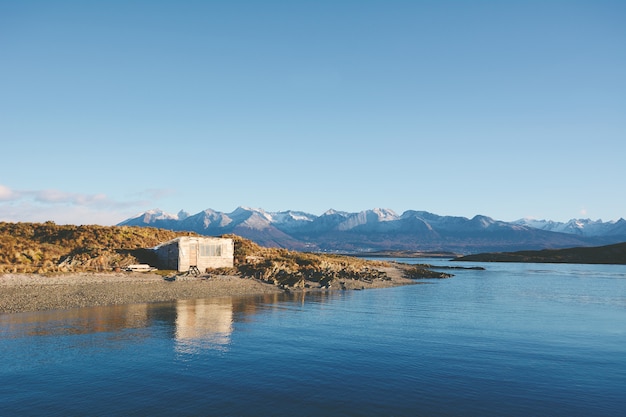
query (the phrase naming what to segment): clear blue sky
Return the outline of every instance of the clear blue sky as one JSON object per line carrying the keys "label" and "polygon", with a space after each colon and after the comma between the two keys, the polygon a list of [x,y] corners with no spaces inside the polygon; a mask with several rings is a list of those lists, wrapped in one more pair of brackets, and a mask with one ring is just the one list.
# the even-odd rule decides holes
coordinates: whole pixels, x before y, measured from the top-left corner
{"label": "clear blue sky", "polygon": [[298,210],[320,215],[329,208],[353,212],[379,207],[401,212],[411,209],[467,217],[482,214],[509,222],[524,217],[565,221],[572,218],[616,220],[626,214],[626,1],[366,1],[0,1],[0,221],[54,221],[61,224],[113,224],[154,207],[175,213],[183,209],[193,214],[208,208],[230,213],[238,206],[258,207],[269,211]]}

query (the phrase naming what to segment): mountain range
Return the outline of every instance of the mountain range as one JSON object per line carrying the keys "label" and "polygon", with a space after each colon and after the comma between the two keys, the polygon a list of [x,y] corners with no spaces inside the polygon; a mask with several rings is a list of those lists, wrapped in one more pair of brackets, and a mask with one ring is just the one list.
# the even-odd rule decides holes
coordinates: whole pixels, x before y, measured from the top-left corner
{"label": "mountain range", "polygon": [[399,215],[392,210],[379,208],[353,213],[329,210],[319,216],[299,211],[268,212],[262,209],[239,207],[230,214],[208,209],[193,215],[183,211],[173,215],[158,209],[150,210],[128,219],[117,225],[153,227],[177,231],[190,231],[213,236],[233,233],[265,246],[311,251],[355,253],[389,251],[453,252],[459,254],[500,251],[530,250],[603,245],[626,241],[626,220],[604,222],[585,219],[572,220],[566,223],[543,220],[522,219],[514,222],[499,221],[483,215],[477,215],[472,218],[438,215],[424,211],[409,210]]}

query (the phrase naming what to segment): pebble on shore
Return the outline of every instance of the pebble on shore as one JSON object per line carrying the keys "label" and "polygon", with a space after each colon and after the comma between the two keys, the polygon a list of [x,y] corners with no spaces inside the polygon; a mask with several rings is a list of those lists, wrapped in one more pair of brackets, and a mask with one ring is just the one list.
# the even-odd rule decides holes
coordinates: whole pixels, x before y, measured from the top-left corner
{"label": "pebble on shore", "polygon": [[161,275],[142,273],[97,274],[82,273],[51,276],[31,274],[13,274],[0,276],[0,312],[5,313],[65,309],[94,306],[143,303],[227,296],[238,296],[282,292],[278,288],[252,280],[231,276],[193,277],[180,277],[172,281],[166,281]]}

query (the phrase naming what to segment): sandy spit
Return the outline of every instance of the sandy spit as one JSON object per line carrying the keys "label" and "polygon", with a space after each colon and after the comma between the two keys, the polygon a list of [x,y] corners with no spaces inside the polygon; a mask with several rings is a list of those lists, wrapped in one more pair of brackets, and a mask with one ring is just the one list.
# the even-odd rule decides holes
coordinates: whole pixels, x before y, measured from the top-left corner
{"label": "sandy spit", "polygon": [[[151,273],[70,273],[51,276],[32,274],[10,274],[0,275],[0,313],[9,313],[78,308],[82,307],[172,301],[177,300],[232,296],[255,295],[284,292],[274,285],[251,279],[244,279],[238,276],[179,276],[174,280],[167,280],[162,276]],[[341,287],[348,290],[353,289],[379,288],[412,284],[416,281],[404,278],[401,271],[395,267],[384,270],[392,280],[375,280],[370,283],[355,281],[347,282]]]}

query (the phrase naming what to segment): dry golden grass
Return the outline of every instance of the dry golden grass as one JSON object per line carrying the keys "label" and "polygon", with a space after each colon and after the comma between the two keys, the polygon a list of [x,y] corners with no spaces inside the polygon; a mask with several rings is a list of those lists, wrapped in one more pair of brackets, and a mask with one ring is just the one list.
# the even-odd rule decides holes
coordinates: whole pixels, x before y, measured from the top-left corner
{"label": "dry golden grass", "polygon": [[149,256],[151,252],[144,250],[181,235],[190,235],[186,232],[175,232],[153,228],[83,225],[57,225],[53,222],[39,223],[14,223],[0,222],[0,273],[41,273],[95,271],[105,271],[129,265]]}

